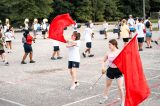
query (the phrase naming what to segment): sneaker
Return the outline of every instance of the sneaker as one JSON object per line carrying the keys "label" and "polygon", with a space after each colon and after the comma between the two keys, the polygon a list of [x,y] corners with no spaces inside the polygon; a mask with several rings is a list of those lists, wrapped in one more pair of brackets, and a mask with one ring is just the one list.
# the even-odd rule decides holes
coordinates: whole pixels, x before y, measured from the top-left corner
{"label": "sneaker", "polygon": [[6,62],[5,65],[8,66],[9,64],[9,62]]}
{"label": "sneaker", "polygon": [[28,64],[26,62],[22,61],[21,64]]}
{"label": "sneaker", "polygon": [[108,38],[103,38],[106,39]]}
{"label": "sneaker", "polygon": [[35,63],[35,61],[31,60],[30,63]]}
{"label": "sneaker", "polygon": [[152,48],[152,46],[149,47]]}
{"label": "sneaker", "polygon": [[146,48],[151,48],[147,46]]}
{"label": "sneaker", "polygon": [[70,90],[75,90],[75,89],[77,85],[75,84],[73,84],[70,88]]}
{"label": "sneaker", "polygon": [[80,84],[77,82],[75,82],[76,86],[78,87]]}
{"label": "sneaker", "polygon": [[93,57],[95,55],[91,54],[89,55],[87,56],[89,57]]}
{"label": "sneaker", "polygon": [[57,59],[62,59],[62,57],[57,57]]}
{"label": "sneaker", "polygon": [[153,41],[157,44],[158,46],[158,42],[157,41]]}
{"label": "sneaker", "polygon": [[108,99],[108,96],[106,96],[102,98],[99,102],[100,104],[104,104]]}
{"label": "sneaker", "polygon": [[139,51],[143,51],[143,49],[139,49]]}
{"label": "sneaker", "polygon": [[[51,60],[56,60],[56,58],[55,57],[51,57]],[[57,57],[57,59],[58,59],[58,58]]]}
{"label": "sneaker", "polygon": [[83,57],[86,57],[86,54],[84,53],[82,53]]}

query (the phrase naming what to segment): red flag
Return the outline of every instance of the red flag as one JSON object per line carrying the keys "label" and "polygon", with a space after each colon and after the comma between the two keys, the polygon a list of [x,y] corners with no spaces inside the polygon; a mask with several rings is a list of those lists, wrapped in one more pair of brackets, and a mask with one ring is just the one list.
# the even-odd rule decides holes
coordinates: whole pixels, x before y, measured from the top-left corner
{"label": "red flag", "polygon": [[70,25],[72,24],[76,24],[75,23],[72,19],[68,13],[66,14],[64,14],[56,16],[52,21],[50,25],[49,32],[49,38],[60,41],[66,43],[66,39],[65,41],[63,34],[64,28],[65,28]]}
{"label": "red flag", "polygon": [[136,106],[145,100],[150,94],[150,90],[147,83],[145,76],[143,72],[143,69],[139,53],[138,48],[136,35],[124,48],[121,52],[116,58],[113,62],[120,70],[124,75],[125,81],[126,94],[125,101],[125,106]]}

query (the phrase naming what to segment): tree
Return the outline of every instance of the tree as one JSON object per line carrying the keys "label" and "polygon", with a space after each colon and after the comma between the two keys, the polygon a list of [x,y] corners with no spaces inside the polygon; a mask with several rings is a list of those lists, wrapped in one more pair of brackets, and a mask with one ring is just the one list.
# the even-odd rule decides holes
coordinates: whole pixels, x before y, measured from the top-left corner
{"label": "tree", "polygon": [[119,18],[119,17],[122,18],[123,17],[123,13],[121,11],[122,6],[121,5],[119,0],[106,0],[105,16],[105,19],[108,20],[115,20]]}
{"label": "tree", "polygon": [[21,22],[24,21],[25,18],[33,19],[36,18],[41,18],[48,17],[48,16],[52,11],[52,9],[50,5],[52,2],[52,0],[1,0],[0,4],[1,3],[3,3],[4,6],[0,8],[1,9],[7,8],[8,11],[4,13],[7,14],[2,16],[5,18],[11,18],[9,19],[13,20],[17,22]]}

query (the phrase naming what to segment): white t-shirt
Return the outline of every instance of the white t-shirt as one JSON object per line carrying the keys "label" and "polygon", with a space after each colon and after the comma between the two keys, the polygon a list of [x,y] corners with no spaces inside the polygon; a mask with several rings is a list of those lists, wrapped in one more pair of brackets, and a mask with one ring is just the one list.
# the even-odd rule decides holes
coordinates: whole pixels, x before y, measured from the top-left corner
{"label": "white t-shirt", "polygon": [[145,29],[145,28],[144,24],[140,23],[139,22],[136,26],[136,31],[138,35],[136,36],[139,37],[144,37],[145,35],[143,29]]}
{"label": "white t-shirt", "polygon": [[127,23],[131,25],[129,26],[130,28],[134,27],[135,23],[134,19],[132,18],[128,19],[128,22]]}
{"label": "white t-shirt", "polygon": [[36,31],[38,27],[38,24],[36,22],[34,25],[34,30]]}
{"label": "white t-shirt", "polygon": [[104,23],[103,26],[104,30],[107,31],[108,29],[108,23]]}
{"label": "white t-shirt", "polygon": [[47,28],[47,27],[46,23],[43,23],[41,27],[42,27],[42,30],[46,30]]}
{"label": "white t-shirt", "polygon": [[77,43],[77,45],[69,48],[69,61],[80,62],[80,55],[79,51],[80,45],[80,40],[78,40],[73,42]]}
{"label": "white t-shirt", "polygon": [[91,34],[93,33],[92,29],[91,28],[87,28],[84,30],[84,34],[85,42],[92,42]]}
{"label": "white t-shirt", "polygon": [[53,40],[53,46],[59,46],[59,41],[55,40]]}
{"label": "white t-shirt", "polygon": [[12,41],[13,37],[13,34],[10,32],[6,32],[5,35],[5,41]]}

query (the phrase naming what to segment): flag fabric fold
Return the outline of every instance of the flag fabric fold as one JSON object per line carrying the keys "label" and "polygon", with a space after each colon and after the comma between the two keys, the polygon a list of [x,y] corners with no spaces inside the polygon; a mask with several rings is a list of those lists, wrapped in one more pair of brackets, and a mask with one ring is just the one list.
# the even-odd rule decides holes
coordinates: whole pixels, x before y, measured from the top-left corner
{"label": "flag fabric fold", "polygon": [[136,106],[138,105],[146,99],[150,94],[150,90],[147,83],[145,76],[143,72],[142,62],[141,61],[138,49],[136,34],[133,39],[126,45],[120,53],[115,59],[113,62],[120,70],[123,73],[125,82],[126,95],[125,98],[125,106]]}
{"label": "flag fabric fold", "polygon": [[49,37],[48,38],[60,41],[66,43],[66,41],[63,34],[64,30],[64,28],[65,28],[70,25],[72,24],[76,24],[75,23],[72,19],[68,13],[66,14],[64,14],[56,16],[52,21],[50,25],[49,32]]}

